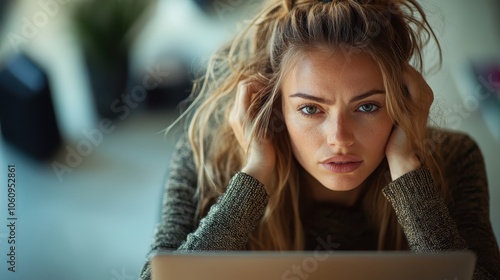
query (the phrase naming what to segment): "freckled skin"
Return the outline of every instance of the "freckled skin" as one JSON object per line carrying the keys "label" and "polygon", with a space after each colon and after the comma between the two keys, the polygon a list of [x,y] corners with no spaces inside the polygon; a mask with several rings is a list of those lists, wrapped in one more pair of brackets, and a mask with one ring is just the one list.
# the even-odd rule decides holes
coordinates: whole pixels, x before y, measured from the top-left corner
{"label": "freckled skin", "polygon": [[[369,55],[360,53],[352,54],[349,58],[341,52],[334,52],[322,50],[315,50],[306,53],[300,57],[292,67],[282,86],[282,105],[284,117],[294,155],[305,171],[305,178],[309,188],[315,189],[317,194],[324,193],[328,189],[336,191],[350,191],[356,189],[372,173],[385,157],[385,148],[393,126],[392,121],[386,110],[385,93],[370,95],[363,99],[351,102],[352,98],[368,92],[379,91],[384,92],[384,88],[381,70],[376,63]],[[319,163],[337,154],[346,155],[353,155],[362,160],[361,167],[349,173],[334,173],[324,167]],[[329,105],[298,97],[289,97],[297,93],[303,93],[331,101]]]}

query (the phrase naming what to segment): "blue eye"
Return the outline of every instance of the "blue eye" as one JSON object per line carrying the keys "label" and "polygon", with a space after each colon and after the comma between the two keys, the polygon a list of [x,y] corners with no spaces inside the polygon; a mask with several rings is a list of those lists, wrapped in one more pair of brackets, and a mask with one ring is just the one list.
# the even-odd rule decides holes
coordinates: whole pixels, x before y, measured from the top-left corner
{"label": "blue eye", "polygon": [[361,105],[358,109],[359,111],[367,113],[371,113],[376,112],[379,108],[380,110],[380,106],[377,105],[372,103],[368,103],[368,104]]}
{"label": "blue eye", "polygon": [[309,105],[307,105],[300,108],[300,112],[305,115],[313,115],[319,112],[319,109],[315,106]]}

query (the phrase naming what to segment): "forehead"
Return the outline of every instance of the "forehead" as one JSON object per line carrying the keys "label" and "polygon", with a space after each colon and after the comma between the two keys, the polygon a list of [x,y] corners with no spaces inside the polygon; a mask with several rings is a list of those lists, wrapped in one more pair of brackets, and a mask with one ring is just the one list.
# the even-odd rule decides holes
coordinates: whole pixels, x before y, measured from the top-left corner
{"label": "forehead", "polygon": [[310,89],[331,91],[340,88],[345,88],[354,91],[378,89],[383,90],[383,77],[380,68],[372,56],[366,53],[360,52],[335,51],[322,49],[301,51],[292,58],[286,70],[286,74],[282,83],[282,87],[285,92],[289,90],[299,91],[301,88]]}

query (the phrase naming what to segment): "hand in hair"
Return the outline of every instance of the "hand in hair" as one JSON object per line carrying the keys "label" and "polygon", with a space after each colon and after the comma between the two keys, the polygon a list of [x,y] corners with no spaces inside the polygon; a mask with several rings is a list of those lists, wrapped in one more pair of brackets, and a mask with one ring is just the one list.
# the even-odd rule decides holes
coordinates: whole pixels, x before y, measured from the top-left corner
{"label": "hand in hair", "polygon": [[[410,145],[405,132],[395,123],[386,147],[386,155],[391,173],[392,181],[407,173],[421,167],[421,163],[415,150]],[[432,90],[420,73],[411,66],[407,65],[404,75],[405,84],[415,107],[407,117],[414,123],[416,128],[420,131],[425,131],[430,108],[434,98]]]}
{"label": "hand in hair", "polygon": [[257,139],[251,137],[251,129],[252,121],[249,117],[249,108],[253,98],[258,91],[264,86],[258,82],[253,80],[239,81],[235,102],[230,112],[229,119],[230,124],[237,139],[247,158],[246,162],[241,171],[250,175],[257,179],[265,186],[269,194],[269,187],[272,177],[275,165],[275,150],[271,140],[267,138],[265,139]]}

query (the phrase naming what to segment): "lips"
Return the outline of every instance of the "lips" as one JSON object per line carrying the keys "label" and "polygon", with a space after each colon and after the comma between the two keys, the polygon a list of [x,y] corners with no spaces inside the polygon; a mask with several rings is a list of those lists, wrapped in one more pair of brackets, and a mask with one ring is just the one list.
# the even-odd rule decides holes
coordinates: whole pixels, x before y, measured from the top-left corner
{"label": "lips", "polygon": [[334,173],[347,173],[352,172],[359,168],[363,161],[359,157],[352,155],[336,155],[325,160],[321,162],[321,165],[328,170]]}

